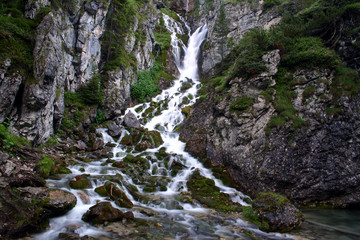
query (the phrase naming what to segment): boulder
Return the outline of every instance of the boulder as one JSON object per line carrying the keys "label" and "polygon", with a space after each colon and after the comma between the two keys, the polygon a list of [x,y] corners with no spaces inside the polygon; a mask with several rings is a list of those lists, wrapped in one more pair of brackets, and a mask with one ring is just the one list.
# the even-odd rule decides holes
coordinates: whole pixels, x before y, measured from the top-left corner
{"label": "boulder", "polygon": [[136,116],[131,112],[130,112],[126,114],[124,118],[124,125],[131,128],[140,128],[140,123]]}
{"label": "boulder", "polygon": [[101,202],[93,206],[83,215],[82,220],[94,224],[100,224],[106,222],[115,222],[120,220],[124,218],[124,213],[118,209],[112,207],[111,203],[107,202]]}
{"label": "boulder", "polygon": [[133,206],[133,204],[129,199],[124,192],[119,189],[115,184],[108,182],[104,185],[107,192],[111,199],[115,201],[116,205],[120,206],[118,207],[132,208]]}
{"label": "boulder", "polygon": [[258,216],[260,220],[268,224],[263,224],[260,228],[265,231],[278,232],[287,232],[299,227],[304,219],[303,215],[298,208],[293,205],[286,197],[278,194],[272,193],[259,193],[254,200],[253,205],[254,213]]}
{"label": "boulder", "polygon": [[48,196],[46,199],[44,207],[50,210],[52,216],[56,216],[61,215],[67,212],[75,206],[77,202],[77,198],[72,193],[65,191],[57,189],[48,189]]}
{"label": "boulder", "polygon": [[115,137],[119,137],[121,133],[121,128],[117,125],[113,123],[109,124],[107,128],[108,128],[108,132],[110,136]]}

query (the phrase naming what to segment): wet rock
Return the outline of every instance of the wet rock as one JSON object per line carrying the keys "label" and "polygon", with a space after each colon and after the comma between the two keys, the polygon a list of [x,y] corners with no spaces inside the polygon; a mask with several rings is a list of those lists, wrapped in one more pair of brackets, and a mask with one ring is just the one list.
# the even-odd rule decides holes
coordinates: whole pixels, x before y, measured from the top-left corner
{"label": "wet rock", "polygon": [[119,137],[121,133],[121,128],[117,125],[114,123],[110,123],[112,124],[109,124],[107,128],[108,128],[108,132],[110,136],[115,137]]}
{"label": "wet rock", "polygon": [[91,182],[88,178],[89,175],[83,174],[85,175],[79,175],[72,179],[69,184],[71,188],[76,189],[80,189],[91,188],[92,186]]}
{"label": "wet rock", "polygon": [[94,224],[100,224],[106,222],[115,222],[120,220],[124,218],[124,213],[118,209],[112,207],[111,203],[107,202],[101,202],[92,207],[83,215],[82,220]]}
{"label": "wet rock", "polygon": [[130,129],[130,135],[126,135],[121,141],[120,143],[124,145],[131,146],[135,146],[135,150],[139,151],[143,151],[149,148],[154,148],[159,147],[162,143],[163,145],[163,141],[159,132],[155,131],[150,131],[143,129]]}
{"label": "wet rock", "polygon": [[124,118],[124,125],[131,128],[140,128],[140,123],[136,116],[131,112],[130,112],[126,114]]}
{"label": "wet rock", "polygon": [[58,235],[58,239],[61,240],[80,240],[81,238],[79,234],[75,233],[61,233]]}
{"label": "wet rock", "polygon": [[85,204],[89,203],[89,199],[88,195],[82,192],[77,192],[77,194],[80,198],[83,203]]}
{"label": "wet rock", "polygon": [[101,186],[96,188],[95,187],[95,192],[99,194],[100,196],[105,197],[109,196],[109,194],[108,194],[106,189],[105,186]]}
{"label": "wet rock", "polygon": [[127,166],[127,163],[123,161],[117,161],[113,163],[112,166],[119,168],[123,168]]}
{"label": "wet rock", "polygon": [[93,144],[92,149],[95,150],[102,149],[104,146],[104,141],[101,139],[96,139],[94,143]]}
{"label": "wet rock", "polygon": [[46,204],[43,206],[46,208],[50,210],[51,210],[53,216],[56,216],[61,215],[67,212],[75,206],[77,202],[77,199],[72,193],[61,190],[55,189],[49,189],[48,192],[48,196],[46,200]]}
{"label": "wet rock", "polygon": [[258,215],[260,220],[264,221],[269,223],[262,226],[262,230],[276,232],[287,232],[299,227],[304,219],[304,217],[298,208],[297,208],[285,197],[281,195],[273,193],[259,193],[253,201],[253,205],[254,213]]}
{"label": "wet rock", "polygon": [[197,200],[201,203],[205,205],[218,211],[225,212],[237,212],[241,211],[241,205],[237,203],[231,201],[228,195],[224,193],[220,192],[220,190],[215,184],[214,180],[206,178],[200,174],[199,170],[196,170],[190,177],[187,183],[187,186],[193,198]]}
{"label": "wet rock", "polygon": [[111,199],[115,201],[115,202],[119,207],[132,208],[133,206],[133,204],[129,199],[124,192],[119,189],[115,184],[108,182],[104,185],[107,192]]}

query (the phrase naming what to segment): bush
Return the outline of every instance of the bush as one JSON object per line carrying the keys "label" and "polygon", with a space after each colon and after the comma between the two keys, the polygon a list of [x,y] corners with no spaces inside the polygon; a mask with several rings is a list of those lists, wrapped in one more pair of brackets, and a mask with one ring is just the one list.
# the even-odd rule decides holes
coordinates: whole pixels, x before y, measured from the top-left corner
{"label": "bush", "polygon": [[40,173],[43,178],[48,178],[52,170],[54,169],[55,165],[54,161],[53,159],[49,157],[44,154],[42,156],[42,161],[38,164],[39,170]]}
{"label": "bush", "polygon": [[293,43],[288,45],[283,56],[282,61],[283,66],[293,67],[297,67],[302,66],[311,68],[321,66],[323,67],[334,68],[339,64],[340,64],[340,60],[337,54],[333,50],[326,48],[320,38],[312,37],[302,37],[294,40]]}
{"label": "bush", "polygon": [[162,66],[158,63],[156,62],[152,68],[148,71],[142,71],[138,73],[138,81],[131,86],[131,97],[138,100],[140,102],[144,102],[146,101],[146,97],[151,97],[155,95],[158,91],[159,89],[157,85],[158,79],[161,75],[162,70]]}

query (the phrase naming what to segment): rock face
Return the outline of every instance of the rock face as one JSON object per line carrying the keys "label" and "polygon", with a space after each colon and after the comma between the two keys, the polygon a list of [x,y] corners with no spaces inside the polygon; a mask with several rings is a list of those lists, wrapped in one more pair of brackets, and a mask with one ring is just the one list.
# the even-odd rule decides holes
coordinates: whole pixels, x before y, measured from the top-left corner
{"label": "rock face", "polygon": [[[6,73],[12,62],[0,63],[0,113],[0,123],[6,119],[10,120],[13,133],[25,137],[36,145],[42,144],[59,129],[64,114],[64,91],[77,91],[102,69],[106,61],[102,58],[101,39],[105,32],[108,13],[111,5],[99,0],[86,1],[82,0],[71,3],[55,3],[56,7],[47,0],[29,0],[26,6],[24,16],[33,19],[44,9],[53,9],[42,19],[35,32],[35,45],[33,50],[34,62],[34,74],[35,80],[26,82],[20,75]],[[157,21],[161,15],[153,3],[146,3],[138,10],[145,20],[139,20],[136,16],[123,40],[125,43],[123,47],[127,54],[133,56],[136,63],[128,67],[121,66],[116,70],[108,71],[103,73],[107,80],[103,82],[104,98],[102,109],[108,119],[119,115],[130,104],[130,85],[137,80],[137,71],[146,70],[153,66],[154,62],[153,50],[156,46],[153,32]],[[135,37],[135,32],[143,32],[141,40]]]}
{"label": "rock face", "polygon": [[[360,133],[357,127],[360,123],[359,102],[359,96],[351,98],[343,96],[339,102],[339,106],[334,107],[331,100],[334,96],[330,93],[330,86],[334,78],[334,72],[326,69],[309,70],[305,69],[295,71],[290,77],[295,80],[292,89],[297,96],[293,97],[292,103],[302,120],[303,127],[294,128],[290,121],[278,127],[269,121],[278,114],[275,110],[272,99],[275,99],[275,91],[266,99],[262,92],[274,83],[273,75],[276,71],[276,63],[278,58],[276,52],[270,52],[265,59],[271,56],[274,66],[267,66],[271,71],[246,80],[236,78],[230,82],[230,96],[217,102],[215,93],[210,93],[206,100],[198,103],[192,108],[191,115],[181,131],[181,139],[187,142],[186,149],[192,153],[207,159],[215,166],[227,166],[231,176],[241,190],[249,194],[254,195],[259,192],[274,191],[283,194],[292,199],[303,203],[312,202],[319,202],[343,207],[358,206],[360,202],[360,176],[356,173],[360,168],[358,143],[360,138]],[[231,110],[230,103],[244,97],[253,99],[250,107],[241,112]]]}
{"label": "rock face", "polygon": [[[257,27],[267,29],[279,22],[281,18],[278,12],[274,10],[265,11],[263,5],[263,1],[253,1],[250,3],[247,1],[232,3],[225,0],[216,0],[210,3],[206,1],[198,1],[198,4],[195,4],[194,10],[197,14],[190,17],[194,28],[198,27],[206,23],[208,28],[208,36],[202,47],[202,56],[200,62],[200,68],[203,73],[207,73],[218,63],[224,58],[243,36],[249,30]],[[201,17],[195,18],[196,15]]]}

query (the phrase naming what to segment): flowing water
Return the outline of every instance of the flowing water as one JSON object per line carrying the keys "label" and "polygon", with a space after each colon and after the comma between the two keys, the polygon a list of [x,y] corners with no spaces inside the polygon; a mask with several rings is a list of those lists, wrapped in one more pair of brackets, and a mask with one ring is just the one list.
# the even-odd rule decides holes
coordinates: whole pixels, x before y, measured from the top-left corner
{"label": "flowing water", "polygon": [[[207,25],[203,26],[197,29],[189,38],[188,46],[184,45],[182,41],[177,38],[176,34],[183,34],[182,23],[178,23],[164,14],[164,21],[167,28],[171,33],[171,43],[175,61],[179,70],[179,76],[174,82],[173,86],[152,99],[152,103],[146,103],[128,109],[126,113],[133,112],[143,124],[144,129],[159,131],[164,142],[159,148],[150,149],[140,152],[135,151],[132,147],[125,146],[119,143],[129,132],[123,127],[121,137],[116,140],[109,136],[106,129],[98,129],[98,134],[101,134],[105,143],[111,143],[115,146],[111,150],[113,160],[120,162],[130,153],[135,156],[140,155],[147,158],[150,168],[143,171],[144,178],[165,181],[161,191],[150,192],[146,191],[146,183],[136,180],[129,172],[125,172],[109,163],[106,158],[86,163],[80,161],[69,167],[73,173],[65,176],[60,180],[48,180],[49,187],[71,191],[78,199],[76,206],[64,216],[51,219],[50,229],[34,238],[41,240],[57,239],[59,233],[73,231],[83,236],[87,235],[96,237],[119,238],[126,238],[126,232],[131,232],[131,239],[136,239],[136,233],[152,236],[156,239],[163,239],[167,237],[171,239],[251,239],[244,231],[250,232],[265,239],[293,239],[293,236],[274,233],[263,233],[253,225],[243,220],[236,215],[229,216],[204,207],[197,203],[180,201],[179,199],[187,190],[186,182],[191,174],[196,170],[206,177],[213,179],[222,192],[229,194],[232,200],[246,206],[250,198],[235,189],[226,186],[219,180],[215,178],[210,170],[206,168],[195,158],[185,151],[185,144],[179,140],[179,135],[174,130],[184,119],[181,109],[192,104],[196,101],[196,93],[200,86],[197,63],[200,47],[207,34]],[[100,196],[94,191],[96,187],[103,186],[112,176],[121,179],[117,185],[123,191],[134,204],[132,211],[136,218],[151,222],[156,222],[155,227],[142,228],[120,227],[121,223],[112,229],[115,233],[109,233],[111,225],[97,228],[81,220],[82,215],[92,206],[101,201],[109,201],[105,198]],[[93,187],[82,191],[69,188],[69,181],[76,175],[89,174]],[[158,158],[156,154],[160,149],[165,150],[170,156],[166,163],[163,159]],[[129,186],[137,188],[139,194],[146,197],[146,201],[131,194]],[[175,174],[171,173],[171,166],[176,163],[181,164],[182,169]],[[119,208],[124,211],[130,211],[128,209]],[[152,111],[154,105],[158,106]],[[113,202],[112,206],[117,207]],[[184,90],[184,84],[187,86]],[[140,233],[141,229],[145,230]]]}

